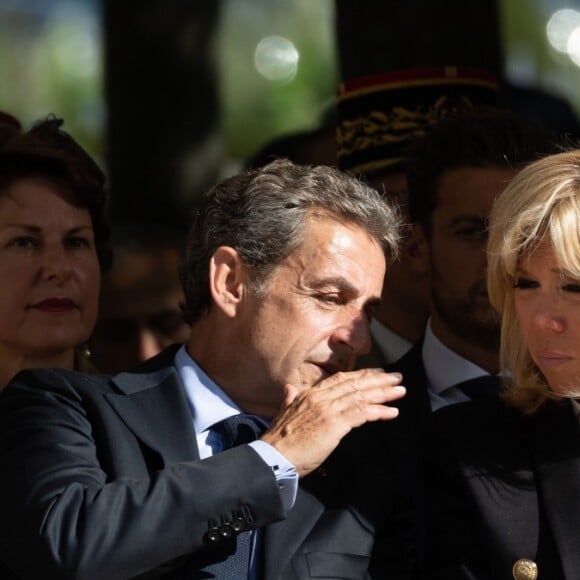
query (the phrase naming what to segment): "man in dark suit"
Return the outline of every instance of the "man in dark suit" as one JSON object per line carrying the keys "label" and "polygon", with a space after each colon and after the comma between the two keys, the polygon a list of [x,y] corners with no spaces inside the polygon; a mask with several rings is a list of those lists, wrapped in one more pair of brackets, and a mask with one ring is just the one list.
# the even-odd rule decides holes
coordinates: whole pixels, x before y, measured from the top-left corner
{"label": "man in dark suit", "polygon": [[135,370],[109,378],[56,370],[25,371],[0,395],[0,558],[16,577],[56,579],[197,578],[302,579],[319,577],[352,578],[404,578],[409,564],[404,535],[399,532],[400,503],[381,431],[374,422],[394,418],[398,412],[388,404],[404,394],[399,377],[376,369],[352,371],[356,356],[370,349],[368,322],[380,297],[385,265],[396,253],[399,224],[396,213],[370,188],[332,168],[302,167],[280,160],[261,169],[225,180],[206,194],[190,234],[184,270],[185,317],[193,331],[186,345],[170,348]]}
{"label": "man in dark suit", "polygon": [[[405,384],[422,395],[414,400],[419,406],[423,415],[447,405],[472,399],[474,393],[467,393],[457,386],[467,380],[499,372],[499,318],[489,303],[485,277],[487,260],[486,251],[488,218],[495,199],[525,165],[543,155],[556,151],[554,139],[543,130],[507,112],[497,110],[459,114],[440,121],[411,151],[408,160],[409,211],[417,243],[413,267],[427,272],[429,281],[430,315],[426,331],[420,342],[404,357],[390,367],[405,373]],[[409,398],[400,405],[411,403]]]}
{"label": "man in dark suit", "polygon": [[500,319],[489,303],[485,279],[487,259],[486,252],[488,218],[495,199],[524,166],[538,157],[556,150],[552,137],[542,129],[507,112],[488,110],[451,115],[434,126],[410,151],[407,161],[407,177],[409,192],[409,212],[416,240],[415,252],[410,258],[414,269],[427,273],[430,315],[424,336],[398,361],[386,367],[388,371],[402,373],[408,394],[398,404],[400,415],[396,425],[388,426],[405,445],[401,447],[398,462],[406,479],[414,482],[418,551],[422,552],[423,518],[423,479],[420,469],[424,433],[432,412],[448,405],[483,397],[496,397],[499,391],[499,349]]}

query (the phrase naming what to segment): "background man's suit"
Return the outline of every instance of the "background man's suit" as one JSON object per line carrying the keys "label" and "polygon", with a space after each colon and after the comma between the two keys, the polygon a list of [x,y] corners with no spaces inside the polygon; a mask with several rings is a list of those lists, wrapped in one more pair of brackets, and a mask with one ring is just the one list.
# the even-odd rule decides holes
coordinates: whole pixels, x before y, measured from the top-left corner
{"label": "background man's suit", "polygon": [[578,420],[568,403],[548,403],[536,414],[527,416],[495,399],[451,406],[436,412],[428,440],[431,463],[427,488],[430,498],[431,515],[428,538],[429,553],[427,570],[436,571],[431,577],[443,580],[511,580],[513,563],[525,557],[538,564],[539,579],[560,580],[577,580],[580,572],[580,437]]}
{"label": "background man's suit", "polygon": [[[371,424],[352,432],[318,470],[301,481],[296,503],[288,514],[284,514],[274,474],[253,450],[244,445],[199,462],[190,412],[172,361],[176,349],[167,350],[135,371],[108,378],[54,370],[25,371],[0,397],[0,558],[26,578],[62,578],[55,570],[55,560],[64,559],[64,568],[77,579],[112,580],[136,577],[176,579],[197,568],[197,558],[203,560],[209,546],[208,529],[217,526],[219,530],[230,533],[229,521],[242,516],[251,530],[263,526],[264,580],[320,578],[407,578],[402,569],[409,565],[408,542],[393,514],[401,508],[381,433]],[[390,575],[392,557],[403,562],[398,572]],[[37,544],[22,551],[23,538],[35,538]],[[366,572],[373,554],[372,575]],[[35,510],[22,508],[34,502]]]}

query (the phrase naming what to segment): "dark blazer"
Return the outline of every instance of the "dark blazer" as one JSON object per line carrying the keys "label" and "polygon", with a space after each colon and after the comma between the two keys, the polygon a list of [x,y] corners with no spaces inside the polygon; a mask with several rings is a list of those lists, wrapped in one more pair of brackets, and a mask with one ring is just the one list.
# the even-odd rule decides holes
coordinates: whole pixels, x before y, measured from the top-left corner
{"label": "dark blazer", "polygon": [[417,445],[421,439],[423,431],[431,416],[431,405],[428,390],[427,379],[422,359],[422,348],[423,342],[422,340],[410,349],[402,358],[386,367],[387,372],[400,372],[403,376],[403,384],[407,390],[406,395],[397,403],[400,413],[398,420],[400,426],[404,426]]}
{"label": "dark blazer", "polygon": [[387,372],[400,372],[403,376],[403,383],[407,391],[405,397],[393,404],[399,408],[399,416],[392,422],[382,425],[386,437],[397,444],[392,453],[401,481],[405,482],[411,496],[412,509],[414,548],[419,567],[418,578],[422,578],[421,568],[423,559],[425,526],[424,517],[424,478],[422,472],[422,461],[424,433],[432,415],[426,375],[421,355],[423,340],[415,345],[398,361],[386,367]]}
{"label": "dark blazer", "polygon": [[[431,413],[431,406],[428,391],[426,375],[421,355],[423,340],[416,344],[399,360],[385,367],[386,372],[400,372],[403,376],[403,384],[407,389],[406,396],[391,404],[399,409],[399,415],[394,421],[383,424],[385,430],[393,433],[399,440],[398,445],[394,452],[398,455],[404,466],[406,478],[417,472],[417,457],[420,449],[424,431],[430,419]],[[380,366],[380,355],[377,349],[373,349],[370,354],[357,359],[357,368]]]}
{"label": "dark blazer", "polygon": [[248,529],[262,528],[264,580],[322,578],[406,578],[409,564],[408,538],[400,537],[398,518],[406,518],[390,468],[387,447],[371,425],[353,431],[318,471],[302,480],[295,505],[286,515],[281,504],[277,484],[270,469],[249,446],[240,446],[200,462],[188,404],[173,365],[174,347],[137,369],[111,378],[59,370],[23,371],[0,396],[0,558],[14,573],[13,578],[98,580],[155,579],[195,578],[196,561],[205,557],[212,543],[208,530],[232,531],[227,523],[240,516]]}
{"label": "dark blazer", "polygon": [[519,559],[525,558],[537,562],[540,580],[577,580],[580,576],[580,437],[578,421],[568,402],[546,404],[534,415],[526,416],[496,399],[455,405],[438,411],[433,415],[433,429],[429,431],[428,496],[428,577],[443,580],[512,580],[512,566]]}

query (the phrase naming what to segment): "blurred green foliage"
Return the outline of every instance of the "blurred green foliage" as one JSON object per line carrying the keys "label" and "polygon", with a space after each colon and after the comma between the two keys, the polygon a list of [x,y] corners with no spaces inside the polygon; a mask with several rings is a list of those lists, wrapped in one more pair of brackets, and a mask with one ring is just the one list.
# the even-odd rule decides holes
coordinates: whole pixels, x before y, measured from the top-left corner
{"label": "blurred green foliage", "polygon": [[577,0],[559,0],[530,2],[530,0],[500,0],[500,15],[507,75],[524,84],[528,84],[566,98],[580,116],[580,68],[574,64],[568,55],[559,52],[552,48],[547,38],[546,29],[547,23],[551,15],[558,10],[568,8],[580,11]]}
{"label": "blurred green foliage", "polygon": [[[245,158],[273,136],[303,129],[315,128],[320,122],[325,105],[332,104],[338,81],[338,70],[334,40],[333,0],[228,0],[223,3],[221,28],[218,42],[219,76],[222,98],[222,124],[230,155],[235,158]],[[281,36],[291,41],[299,52],[297,75],[290,81],[272,81],[261,76],[254,64],[255,49],[262,38],[275,35]]]}
{"label": "blurred green foliage", "polygon": [[[222,106],[222,134],[229,159],[240,160],[246,158],[273,136],[318,126],[325,109],[331,107],[339,78],[334,36],[334,0],[222,0],[221,23],[215,42],[215,55]],[[65,119],[67,129],[101,161],[104,156],[103,46],[100,16],[101,0],[1,0],[0,8],[0,108],[15,115],[27,126],[33,121],[52,113]],[[580,112],[580,71],[567,56],[553,50],[546,39],[545,26],[550,11],[565,7],[567,0],[547,2],[524,0],[501,0],[501,9],[504,45],[508,75],[515,74],[521,80],[568,97],[576,110]],[[293,43],[299,55],[297,73],[291,81],[273,81],[261,76],[254,63],[255,49],[262,38],[274,35],[282,36]]]}
{"label": "blurred green foliage", "polygon": [[35,10],[34,5],[26,2],[0,4],[0,109],[10,113],[18,118],[26,128],[34,121],[52,114],[65,119],[65,128],[98,159],[102,161],[103,143],[103,119],[101,38],[100,23],[95,3],[85,2],[59,2],[47,0]]}

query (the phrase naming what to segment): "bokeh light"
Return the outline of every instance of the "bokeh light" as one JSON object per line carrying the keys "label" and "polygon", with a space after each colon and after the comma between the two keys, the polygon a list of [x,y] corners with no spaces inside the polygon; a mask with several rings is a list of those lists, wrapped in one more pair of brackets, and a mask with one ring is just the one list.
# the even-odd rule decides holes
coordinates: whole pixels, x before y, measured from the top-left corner
{"label": "bokeh light", "polygon": [[292,41],[282,36],[269,36],[262,39],[256,47],[254,58],[256,69],[263,77],[273,81],[290,82],[295,76],[298,69],[299,53]]}
{"label": "bokeh light", "polygon": [[570,54],[569,49],[569,41],[575,30],[580,29],[580,12],[572,9],[563,9],[555,12],[550,18],[547,24],[546,29],[547,38],[554,49],[560,52]]}
{"label": "bokeh light", "polygon": [[567,51],[570,58],[576,65],[580,67],[580,26],[573,31],[568,40],[567,47]]}

